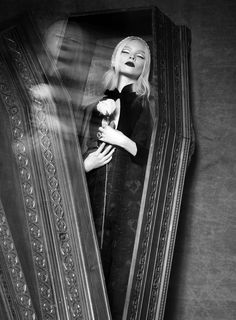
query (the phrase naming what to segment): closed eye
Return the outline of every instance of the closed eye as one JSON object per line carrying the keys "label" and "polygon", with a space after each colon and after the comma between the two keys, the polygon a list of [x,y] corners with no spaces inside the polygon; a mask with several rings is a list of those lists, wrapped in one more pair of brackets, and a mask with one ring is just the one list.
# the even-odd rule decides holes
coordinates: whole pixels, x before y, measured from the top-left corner
{"label": "closed eye", "polygon": [[129,50],[125,49],[124,50],[123,48],[122,53],[129,54]]}
{"label": "closed eye", "polygon": [[146,59],[145,58],[142,54],[137,54],[137,57],[142,59]]}

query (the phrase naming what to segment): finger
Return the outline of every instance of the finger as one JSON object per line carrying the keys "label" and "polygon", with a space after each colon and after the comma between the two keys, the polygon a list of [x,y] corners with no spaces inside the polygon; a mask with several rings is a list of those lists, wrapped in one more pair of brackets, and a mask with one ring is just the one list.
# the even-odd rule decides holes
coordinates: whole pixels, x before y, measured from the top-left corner
{"label": "finger", "polygon": [[112,145],[107,145],[109,146],[106,146],[102,152],[103,157],[104,156],[108,154],[112,147]]}
{"label": "finger", "polygon": [[103,133],[111,129],[112,128],[108,125],[104,127],[99,127],[98,130],[102,133]]}
{"label": "finger", "polygon": [[104,160],[104,165],[108,163],[112,160],[112,157],[109,157],[105,162]]}
{"label": "finger", "polygon": [[106,159],[112,157],[113,154],[115,150],[115,148],[113,148],[105,157],[104,155],[104,159]]}
{"label": "finger", "polygon": [[105,130],[105,128],[101,127],[98,128],[99,132],[103,133]]}
{"label": "finger", "polygon": [[97,153],[101,153],[105,146],[106,145],[104,141],[103,143],[100,143],[102,144],[98,147],[97,152]]}

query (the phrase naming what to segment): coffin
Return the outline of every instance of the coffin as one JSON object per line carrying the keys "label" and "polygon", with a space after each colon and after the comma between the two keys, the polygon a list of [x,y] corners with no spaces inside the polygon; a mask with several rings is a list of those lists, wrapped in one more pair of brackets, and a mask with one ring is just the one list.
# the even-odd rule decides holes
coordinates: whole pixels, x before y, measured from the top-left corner
{"label": "coffin", "polygon": [[[97,242],[78,137],[78,107],[93,90],[92,81],[94,62],[100,60],[96,55],[101,44],[108,43],[132,34],[140,35],[149,43],[152,53],[152,93],[151,104],[153,120],[153,130],[140,211],[123,319],[163,319],[176,233],[187,166],[190,158],[193,138],[190,112],[189,81],[190,31],[185,27],[176,25],[155,7],[142,9],[121,10],[71,15],[67,20],[64,31],[65,39],[71,23],[78,26],[83,34],[83,41],[88,43],[90,50],[87,56],[78,44],[73,56],[74,75],[71,83],[60,74],[60,58],[53,69],[53,77],[47,79],[47,72],[38,52],[44,52],[41,39],[30,15],[21,17],[2,30],[0,37],[0,137],[1,144],[0,165],[0,319],[102,319],[111,319],[110,311]],[[60,99],[39,100],[32,96],[31,88],[46,81],[60,90]],[[75,91],[73,85],[77,81],[80,91]],[[83,65],[83,73],[78,73]]]}

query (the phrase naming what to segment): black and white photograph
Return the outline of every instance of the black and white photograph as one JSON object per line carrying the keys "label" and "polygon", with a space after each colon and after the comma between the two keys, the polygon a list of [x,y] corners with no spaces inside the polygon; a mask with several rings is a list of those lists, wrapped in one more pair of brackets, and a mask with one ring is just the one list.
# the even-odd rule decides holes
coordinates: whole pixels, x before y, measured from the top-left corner
{"label": "black and white photograph", "polygon": [[2,0],[0,4],[0,320],[236,320],[236,185],[235,176],[236,134],[236,4],[233,0],[219,1],[129,0],[125,1],[103,0],[90,2],[82,0]]}

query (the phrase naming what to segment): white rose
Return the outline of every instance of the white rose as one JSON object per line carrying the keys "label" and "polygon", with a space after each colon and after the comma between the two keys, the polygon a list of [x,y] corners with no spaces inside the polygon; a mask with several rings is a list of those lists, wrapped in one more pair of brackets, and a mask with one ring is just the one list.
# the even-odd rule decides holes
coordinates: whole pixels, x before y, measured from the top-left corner
{"label": "white rose", "polygon": [[99,102],[97,106],[97,109],[101,114],[106,115],[110,115],[114,112],[116,108],[116,104],[114,100],[112,99],[105,99],[107,100],[103,100]]}

